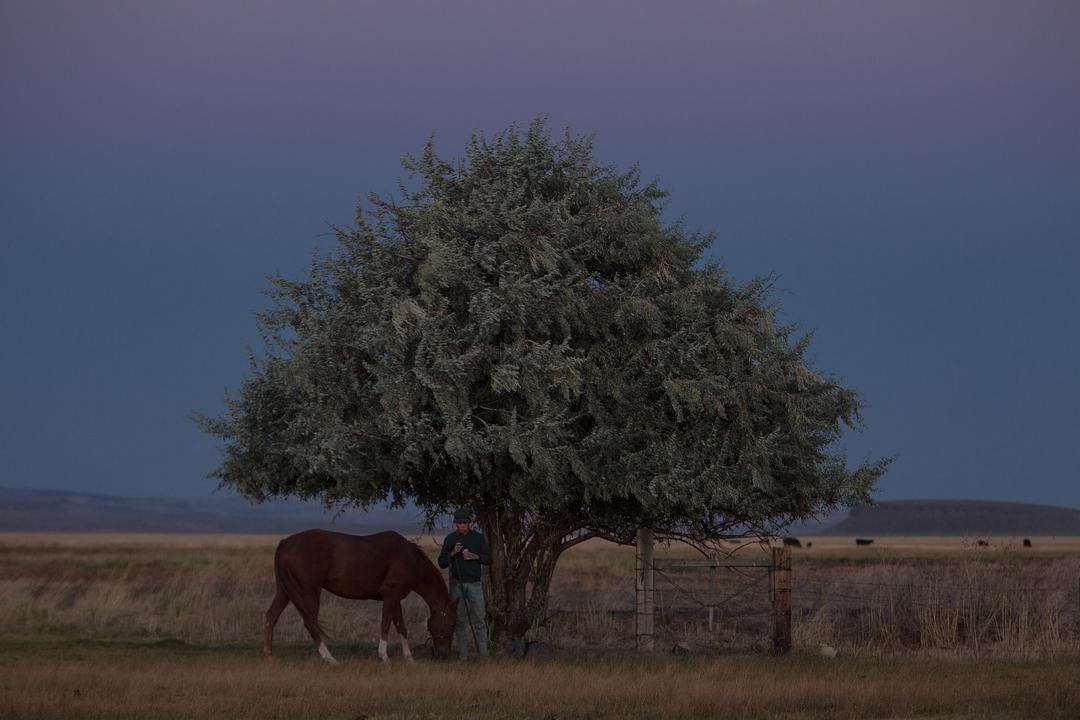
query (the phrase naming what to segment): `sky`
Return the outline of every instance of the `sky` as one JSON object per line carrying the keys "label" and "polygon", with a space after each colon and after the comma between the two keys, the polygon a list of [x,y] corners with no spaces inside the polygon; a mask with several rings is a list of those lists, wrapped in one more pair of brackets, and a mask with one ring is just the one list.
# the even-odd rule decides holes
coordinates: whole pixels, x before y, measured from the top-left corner
{"label": "sky", "polygon": [[4,0],[0,13],[0,486],[151,496],[209,497],[220,450],[188,418],[193,410],[216,415],[247,374],[247,349],[260,347],[255,318],[269,274],[304,277],[315,253],[333,249],[328,223],[349,224],[358,197],[395,190],[403,153],[419,153],[430,134],[443,156],[459,156],[472,131],[490,133],[546,113],[555,132],[595,133],[597,157],[625,169],[636,163],[671,192],[668,214],[719,236],[708,254],[740,281],[773,272],[783,319],[815,331],[814,364],[860,392],[866,428],[842,440],[851,459],[898,456],[876,491],[878,499],[969,498],[1080,506],[1080,41],[1080,5],[1073,1],[678,2],[599,1],[197,2]]}

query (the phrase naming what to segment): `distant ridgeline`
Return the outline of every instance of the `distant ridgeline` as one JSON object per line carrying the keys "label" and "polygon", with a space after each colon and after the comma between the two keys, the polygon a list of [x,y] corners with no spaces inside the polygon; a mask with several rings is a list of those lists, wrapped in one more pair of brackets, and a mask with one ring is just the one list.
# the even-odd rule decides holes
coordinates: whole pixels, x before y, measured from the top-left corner
{"label": "distant ridgeline", "polygon": [[[255,505],[234,495],[215,495],[205,499],[150,498],[101,495],[52,490],[13,489],[0,487],[0,532],[281,533],[286,534],[313,527],[359,534],[395,529],[407,535],[420,532],[423,519],[415,509],[376,508],[367,513],[352,509],[335,516],[314,502],[276,501]],[[834,516],[792,527],[789,534],[857,536],[910,535],[939,536],[985,535],[1035,536],[1080,536],[1080,509],[1007,502],[952,500],[882,501],[873,507],[854,508],[843,520]]]}
{"label": "distant ridgeline", "polygon": [[365,534],[383,530],[397,530],[406,534],[419,532],[423,520],[415,510],[376,508],[366,513],[355,509],[338,514],[325,510],[318,502],[274,501],[256,505],[234,495],[215,495],[205,499],[152,498],[102,495],[52,490],[13,489],[0,487],[0,532],[227,533],[254,533],[287,534],[314,527],[358,534]]}
{"label": "distant ridgeline", "polygon": [[901,535],[948,536],[975,535],[1044,536],[1053,535],[1080,536],[1080,510],[1063,507],[1007,502],[958,500],[880,501],[876,506],[854,508],[846,519],[820,532],[826,535],[854,536]]}

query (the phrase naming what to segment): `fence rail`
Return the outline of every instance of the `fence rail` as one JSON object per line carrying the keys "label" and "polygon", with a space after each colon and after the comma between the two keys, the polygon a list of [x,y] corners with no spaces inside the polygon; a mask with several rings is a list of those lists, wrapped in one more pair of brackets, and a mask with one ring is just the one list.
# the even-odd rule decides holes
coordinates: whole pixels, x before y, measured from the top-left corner
{"label": "fence rail", "polygon": [[[654,649],[655,621],[655,578],[658,573],[676,588],[680,587],[670,576],[670,571],[685,569],[762,569],[768,572],[773,623],[772,634],[773,649],[776,654],[785,654],[790,651],[792,643],[792,572],[790,547],[773,548],[769,558],[742,558],[714,556],[697,559],[655,560],[653,552],[653,532],[644,528],[638,531],[636,561],[635,628],[638,648],[645,653]],[[708,614],[708,623],[711,632],[717,603],[704,603],[695,599]],[[745,588],[729,597],[729,601],[744,592]],[[694,597],[694,593],[678,588],[688,596]]]}
{"label": "fence rail", "polygon": [[[772,557],[727,557],[720,555],[690,559],[654,558],[645,536],[639,538],[634,612],[634,635],[639,650],[652,649],[655,637],[702,638],[706,625],[711,638],[718,619],[727,643],[761,634],[755,644],[766,638],[770,629],[763,619],[770,618],[774,652],[784,653],[792,646],[793,616],[800,624],[801,641],[815,643],[834,638],[839,642],[874,643],[880,636],[891,642],[937,645],[933,636],[953,614],[958,616],[959,633],[977,645],[989,636],[991,642],[1012,643],[1017,632],[1027,633],[1019,642],[1026,647],[1046,637],[1066,652],[1073,652],[1080,642],[1080,587],[1067,568],[1065,577],[1038,576],[1025,572],[1022,566],[1009,566],[1005,572],[981,577],[982,568],[966,567],[963,573],[947,570],[917,577],[865,567],[817,567],[814,573],[795,578],[790,547],[772,548]],[[836,572],[860,574],[853,578],[837,576]],[[690,622],[697,612],[701,622]]]}

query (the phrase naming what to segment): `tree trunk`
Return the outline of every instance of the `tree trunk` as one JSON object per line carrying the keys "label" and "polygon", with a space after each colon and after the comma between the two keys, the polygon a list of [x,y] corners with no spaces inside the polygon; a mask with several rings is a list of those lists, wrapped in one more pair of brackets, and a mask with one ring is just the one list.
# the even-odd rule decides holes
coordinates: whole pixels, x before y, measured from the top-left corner
{"label": "tree trunk", "polygon": [[545,619],[550,584],[559,555],[562,533],[529,531],[522,523],[505,519],[500,523],[495,512],[489,509],[478,512],[478,520],[491,548],[492,558],[486,589],[490,622],[489,629],[492,643],[496,644],[503,639],[521,639]]}

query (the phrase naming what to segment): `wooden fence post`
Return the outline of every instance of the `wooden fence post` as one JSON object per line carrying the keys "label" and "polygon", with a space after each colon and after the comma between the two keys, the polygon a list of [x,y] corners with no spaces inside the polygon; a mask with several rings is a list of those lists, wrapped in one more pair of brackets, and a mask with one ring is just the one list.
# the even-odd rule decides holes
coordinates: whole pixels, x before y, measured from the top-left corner
{"label": "wooden fence post", "polygon": [[791,597],[793,584],[792,577],[791,550],[787,547],[777,547],[772,549],[772,580],[774,619],[773,638],[773,645],[774,653],[780,655],[788,653],[791,648],[792,608],[792,601]]}
{"label": "wooden fence post", "polygon": [[652,529],[642,528],[637,532],[635,622],[638,651],[651,652],[654,648],[654,601],[653,534]]}

